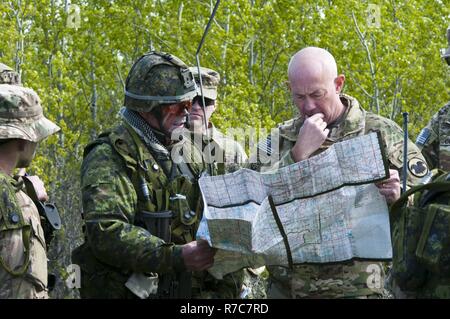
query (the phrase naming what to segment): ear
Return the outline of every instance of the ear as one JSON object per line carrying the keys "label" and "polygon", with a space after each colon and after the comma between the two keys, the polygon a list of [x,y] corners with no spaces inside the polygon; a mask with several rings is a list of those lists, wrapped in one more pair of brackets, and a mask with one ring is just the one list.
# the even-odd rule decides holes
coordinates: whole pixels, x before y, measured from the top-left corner
{"label": "ear", "polygon": [[288,81],[288,80],[284,82],[288,90],[291,92],[291,88],[290,81]]}
{"label": "ear", "polygon": [[337,76],[334,81],[336,92],[337,93],[339,94],[342,90],[345,82],[345,76],[342,74],[341,74]]}

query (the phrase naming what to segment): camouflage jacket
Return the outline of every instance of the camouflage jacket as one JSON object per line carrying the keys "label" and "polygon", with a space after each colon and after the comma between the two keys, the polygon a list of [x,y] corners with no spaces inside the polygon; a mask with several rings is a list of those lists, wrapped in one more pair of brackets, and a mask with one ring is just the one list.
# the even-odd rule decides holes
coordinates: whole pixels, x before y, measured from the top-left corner
{"label": "camouflage jacket", "polygon": [[[269,293],[269,297],[280,298],[351,298],[360,296],[381,295],[383,290],[384,274],[384,264],[376,261],[351,260],[333,264],[311,265],[296,265],[293,272],[281,267],[268,267],[272,283]],[[312,156],[316,155],[328,148],[331,144],[380,130],[391,168],[399,170],[400,175],[403,164],[403,134],[399,126],[392,121],[364,110],[355,99],[347,95],[341,94],[341,100],[347,108],[344,116],[338,123],[330,127],[330,134],[323,144]],[[288,121],[278,126],[269,142],[260,142],[257,156],[252,154],[251,159],[257,158],[260,171],[265,169],[263,163],[271,163],[260,156],[270,156],[277,155],[271,165],[267,165],[271,169],[285,166],[295,163],[290,152],[296,141],[299,130],[304,120],[300,117]],[[409,140],[408,165],[408,184],[412,185],[417,183],[430,172],[420,152],[414,144]],[[374,273],[380,276],[378,283],[369,288],[367,284],[370,275]],[[279,146],[279,152],[273,149],[275,144]]]}
{"label": "camouflage jacket", "polygon": [[421,150],[431,169],[438,168],[446,171],[450,171],[450,103],[448,103],[435,114],[424,129],[420,133],[417,137],[416,144]]}
{"label": "camouflage jacket", "polygon": [[40,223],[40,217],[37,209],[33,202],[22,189],[23,184],[16,181],[12,178],[0,172],[0,282],[0,299],[10,298],[14,299],[35,298],[48,298],[47,289],[47,266],[46,245],[43,230]]}

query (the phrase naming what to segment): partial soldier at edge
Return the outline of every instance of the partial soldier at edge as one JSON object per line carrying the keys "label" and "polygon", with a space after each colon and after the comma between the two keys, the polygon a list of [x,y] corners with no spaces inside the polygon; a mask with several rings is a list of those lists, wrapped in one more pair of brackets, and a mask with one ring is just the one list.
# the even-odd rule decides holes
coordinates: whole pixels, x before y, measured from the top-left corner
{"label": "partial soldier at edge", "polygon": [[[450,171],[450,101],[445,106],[440,109],[432,118],[427,125],[420,133],[417,138],[416,144],[421,150],[431,169],[438,168],[446,171]],[[448,47],[442,56],[442,57],[450,67],[450,26],[446,32]]]}
{"label": "partial soldier at edge", "polygon": [[[0,206],[0,298],[24,299],[35,298],[43,299],[48,298],[48,278],[46,248],[46,243],[39,213],[37,208],[32,199],[27,195],[23,181],[14,179],[12,175],[15,168],[23,168],[28,167],[33,159],[38,143],[60,129],[56,124],[44,117],[40,99],[33,90],[20,86],[20,77],[9,68],[5,69],[1,64],[0,78],[5,84],[0,84],[0,191],[1,195]],[[39,200],[46,200],[47,196],[44,186],[40,180],[36,181]]]}
{"label": "partial soldier at edge", "polygon": [[11,68],[8,66],[2,63],[0,63],[0,84],[8,84],[22,86],[20,75]]}

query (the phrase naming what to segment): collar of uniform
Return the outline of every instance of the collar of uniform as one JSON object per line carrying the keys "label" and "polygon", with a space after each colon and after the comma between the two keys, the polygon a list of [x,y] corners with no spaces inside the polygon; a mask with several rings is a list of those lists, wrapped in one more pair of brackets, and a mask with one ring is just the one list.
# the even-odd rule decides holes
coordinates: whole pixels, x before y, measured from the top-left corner
{"label": "collar of uniform", "polygon": [[344,117],[337,125],[333,126],[327,140],[334,142],[350,135],[353,135],[363,131],[365,126],[364,111],[360,106],[356,99],[348,95],[344,94],[340,94],[340,98],[342,102],[347,108]]}
{"label": "collar of uniform", "polygon": [[15,190],[18,191],[22,189],[24,185],[23,179],[20,177],[19,177],[16,179],[7,174],[2,171],[0,171],[0,178],[5,181],[12,185]]}
{"label": "collar of uniform", "polygon": [[[365,125],[364,116],[364,111],[360,106],[356,99],[346,94],[340,94],[340,99],[347,109],[343,119],[340,120],[340,123],[333,127],[327,141],[333,142],[346,136],[358,133],[364,130]],[[298,133],[304,121],[304,118],[300,116],[283,123],[278,127],[280,136],[293,142],[297,140]]]}

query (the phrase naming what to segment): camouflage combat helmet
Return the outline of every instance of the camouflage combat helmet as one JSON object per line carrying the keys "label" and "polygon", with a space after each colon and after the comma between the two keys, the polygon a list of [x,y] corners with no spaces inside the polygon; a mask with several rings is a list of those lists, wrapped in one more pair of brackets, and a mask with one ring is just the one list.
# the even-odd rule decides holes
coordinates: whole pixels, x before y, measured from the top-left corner
{"label": "camouflage combat helmet", "polygon": [[48,119],[44,117],[39,97],[32,89],[26,88],[21,86],[5,84],[0,84],[0,139],[21,139],[36,142],[40,141],[61,129]]}
{"label": "camouflage combat helmet", "polygon": [[130,71],[126,81],[124,106],[130,109],[139,112],[149,112],[159,105],[168,105],[192,100],[196,95],[196,86],[191,72],[184,62],[172,55],[165,53],[155,52],[153,51],[142,56],[135,62]]}
{"label": "camouflage combat helmet", "polygon": [[[202,82],[202,88],[204,97],[213,100],[217,100],[217,88],[219,84],[220,80],[220,76],[218,72],[214,70],[204,67],[200,67],[201,78]],[[189,67],[193,75],[197,85],[197,94],[201,97],[200,81],[198,73],[198,67]]]}
{"label": "camouflage combat helmet", "polygon": [[446,50],[442,56],[444,58],[448,65],[450,65],[450,27],[448,27],[447,30],[446,37],[447,35],[448,46]]}
{"label": "camouflage combat helmet", "polygon": [[13,69],[2,63],[0,63],[0,84],[4,84],[21,85],[21,82],[19,74],[14,71]]}

